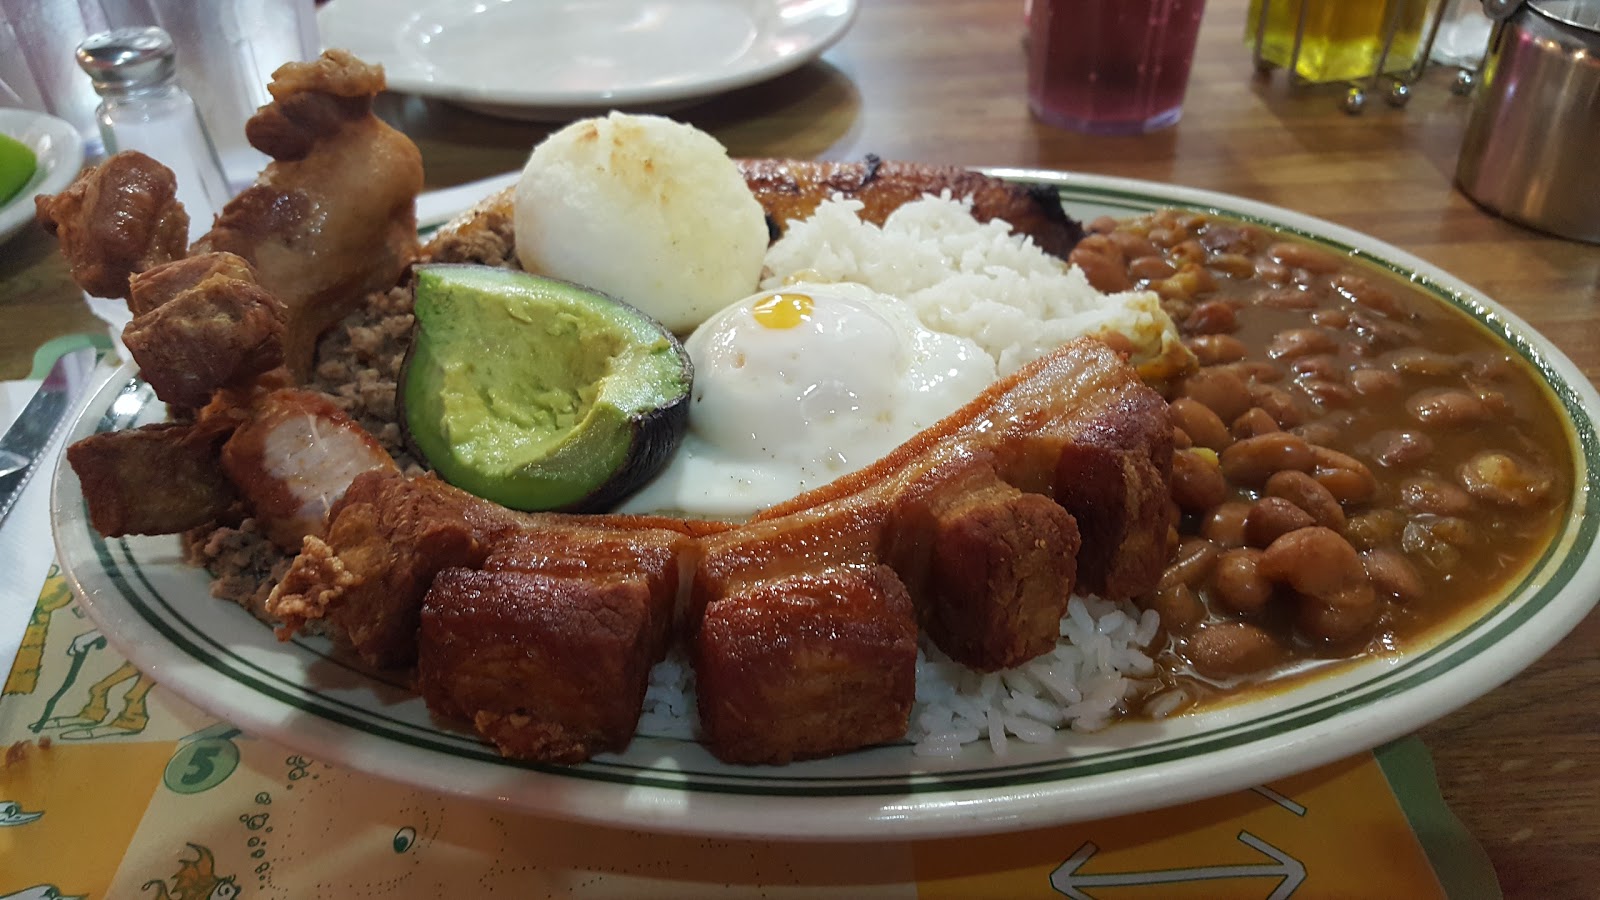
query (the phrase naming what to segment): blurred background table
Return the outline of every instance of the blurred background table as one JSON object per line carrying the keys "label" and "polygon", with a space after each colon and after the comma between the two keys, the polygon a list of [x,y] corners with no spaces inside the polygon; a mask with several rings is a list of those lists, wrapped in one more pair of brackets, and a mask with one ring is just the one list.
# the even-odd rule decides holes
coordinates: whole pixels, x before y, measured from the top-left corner
{"label": "blurred background table", "polygon": [[[1401,110],[1374,100],[1360,116],[1343,113],[1336,88],[1292,88],[1283,76],[1257,77],[1244,42],[1247,0],[1210,0],[1182,121],[1174,128],[1137,138],[1090,137],[1035,123],[1026,108],[1021,0],[865,0],[854,28],[818,62],[783,77],[672,113],[718,136],[734,156],[854,159],[866,154],[960,165],[1040,167],[1146,179],[1221,191],[1293,209],[1371,234],[1442,267],[1494,297],[1545,333],[1592,378],[1600,381],[1600,248],[1536,234],[1487,215],[1452,187],[1452,175],[1470,101],[1449,92],[1452,70],[1430,70]],[[1598,611],[1541,661],[1485,697],[1420,730],[1436,761],[1444,797],[1489,853],[1509,898],[1600,896],[1592,876],[1600,851],[1600,623]],[[0,379],[25,376],[35,347],[54,336],[99,328],[79,299],[51,240],[35,227],[6,244],[0,263]],[[430,188],[444,187],[518,168],[549,126],[493,119],[417,97],[389,95],[379,101],[382,114],[413,137],[422,149]]]}

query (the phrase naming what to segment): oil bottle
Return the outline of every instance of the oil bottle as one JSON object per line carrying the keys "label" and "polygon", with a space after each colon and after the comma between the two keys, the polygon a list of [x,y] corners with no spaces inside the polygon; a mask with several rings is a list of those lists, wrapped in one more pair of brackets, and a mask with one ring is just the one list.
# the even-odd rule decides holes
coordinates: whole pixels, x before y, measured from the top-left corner
{"label": "oil bottle", "polygon": [[[1292,66],[1294,74],[1311,83],[1353,80],[1373,75],[1391,29],[1395,34],[1383,67],[1385,75],[1404,71],[1414,64],[1422,42],[1431,0],[1251,0],[1245,34],[1247,44],[1254,47],[1260,35],[1260,59],[1286,69]],[[1302,34],[1296,58],[1296,31]]]}

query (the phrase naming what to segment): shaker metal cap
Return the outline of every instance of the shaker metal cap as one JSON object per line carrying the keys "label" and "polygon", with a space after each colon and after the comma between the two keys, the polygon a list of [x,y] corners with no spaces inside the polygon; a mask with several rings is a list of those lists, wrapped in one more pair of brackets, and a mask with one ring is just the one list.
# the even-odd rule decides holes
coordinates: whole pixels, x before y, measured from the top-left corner
{"label": "shaker metal cap", "polygon": [[1530,7],[1543,16],[1574,27],[1592,32],[1600,32],[1600,0],[1528,0]]}
{"label": "shaker metal cap", "polygon": [[78,64],[92,79],[97,92],[104,94],[157,85],[172,79],[177,69],[173,41],[166,31],[158,27],[138,27],[117,29],[92,35],[80,43],[75,54]]}

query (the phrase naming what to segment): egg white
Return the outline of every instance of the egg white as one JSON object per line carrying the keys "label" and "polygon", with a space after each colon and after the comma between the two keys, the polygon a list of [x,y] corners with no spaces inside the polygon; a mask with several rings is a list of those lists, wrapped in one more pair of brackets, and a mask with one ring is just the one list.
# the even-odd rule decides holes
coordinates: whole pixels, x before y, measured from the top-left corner
{"label": "egg white", "polygon": [[[689,430],[668,468],[620,508],[625,512],[661,512],[737,520],[868,465],[976,396],[997,377],[993,359],[968,338],[930,331],[903,302],[861,285],[797,283],[754,295],[720,310],[694,331],[685,344],[696,369]],[[796,303],[809,309],[797,315]]]}

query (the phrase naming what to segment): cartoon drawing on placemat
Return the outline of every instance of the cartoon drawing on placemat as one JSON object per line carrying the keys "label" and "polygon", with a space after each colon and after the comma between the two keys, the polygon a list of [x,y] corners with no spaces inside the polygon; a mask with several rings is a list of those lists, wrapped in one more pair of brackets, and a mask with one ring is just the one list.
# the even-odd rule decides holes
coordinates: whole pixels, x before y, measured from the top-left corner
{"label": "cartoon drawing on placemat", "polygon": [[[107,639],[93,627],[72,637],[63,654],[69,659],[67,670],[27,729],[36,735],[51,730],[61,739],[76,741],[141,734],[149,724],[146,697],[155,683],[127,661],[121,661],[88,687],[82,702],[73,714],[58,714],[60,704],[72,694],[84,675],[86,666],[95,671],[92,661],[104,660],[106,664],[119,659],[114,652],[107,651]],[[52,567],[23,636],[15,664],[4,685],[5,696],[33,695],[57,670],[54,657],[46,653],[53,621],[63,609],[80,620],[83,615],[58,567]],[[117,703],[112,699],[120,686],[122,690]]]}
{"label": "cartoon drawing on placemat", "polygon": [[[143,886],[145,890],[155,889],[154,897],[158,900],[230,900],[239,896],[240,888],[236,885],[234,874],[219,878],[216,874],[214,856],[209,848],[191,842],[186,845],[196,853],[195,859],[180,857],[177,871],[168,879],[156,879],[145,882]],[[168,890],[168,880],[171,880],[171,891]]]}

